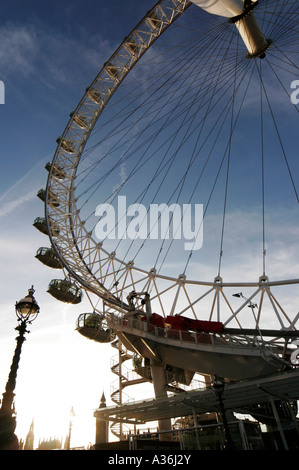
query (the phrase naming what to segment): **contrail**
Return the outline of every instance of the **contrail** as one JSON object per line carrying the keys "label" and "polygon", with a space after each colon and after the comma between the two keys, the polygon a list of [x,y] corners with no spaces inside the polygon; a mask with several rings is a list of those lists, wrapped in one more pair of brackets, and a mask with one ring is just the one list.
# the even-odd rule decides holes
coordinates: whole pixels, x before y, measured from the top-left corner
{"label": "contrail", "polygon": [[[46,161],[40,161],[34,166],[23,176],[6,191],[0,198],[0,205],[2,206],[0,209],[0,217],[9,214],[13,210],[23,204],[33,199],[36,194],[36,188],[32,189],[28,191],[24,194],[24,188],[23,191],[23,195],[19,196],[20,191],[20,187],[24,186],[24,182],[29,179],[36,169],[41,167],[40,166]],[[18,196],[15,195],[14,192],[18,187]],[[7,200],[8,197],[11,196],[11,200]]]}

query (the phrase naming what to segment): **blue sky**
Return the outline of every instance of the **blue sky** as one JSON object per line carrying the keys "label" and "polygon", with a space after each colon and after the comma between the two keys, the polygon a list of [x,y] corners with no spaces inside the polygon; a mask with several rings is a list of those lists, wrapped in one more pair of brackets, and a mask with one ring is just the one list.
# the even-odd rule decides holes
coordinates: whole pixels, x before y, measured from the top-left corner
{"label": "blue sky", "polygon": [[[111,347],[100,346],[81,337],[74,330],[77,316],[85,310],[89,311],[89,305],[73,307],[59,303],[46,292],[49,281],[60,275],[42,265],[34,256],[39,246],[49,246],[48,239],[32,226],[35,217],[43,215],[43,205],[36,196],[37,191],[45,186],[47,175],[44,165],[52,159],[56,146],[56,139],[62,133],[71,112],[81,98],[86,88],[123,38],[152,6],[152,1],[144,0],[140,3],[133,0],[92,1],[14,1],[3,1],[1,8],[0,37],[0,79],[5,83],[5,104],[0,106],[0,181],[0,264],[1,268],[0,387],[3,394],[15,346],[15,327],[17,323],[14,311],[15,302],[27,294],[28,288],[33,284],[36,291],[35,296],[41,308],[40,316],[31,327],[31,333],[24,345],[17,381],[16,398],[19,437],[25,437],[33,417],[35,421],[36,432],[41,437],[60,436],[67,432],[69,411],[73,405],[78,419],[87,417],[86,434],[78,443],[86,444],[94,439],[92,410],[98,406],[103,389],[109,401],[111,379],[106,380],[110,370]],[[42,422],[48,422],[46,428],[41,429]]]}
{"label": "blue sky", "polygon": [[[36,291],[35,296],[41,308],[40,315],[31,327],[31,333],[24,345],[17,381],[16,404],[20,437],[25,437],[33,417],[40,437],[61,436],[68,428],[68,412],[72,406],[90,433],[87,440],[76,442],[85,444],[94,438],[92,410],[97,407],[103,390],[109,402],[110,388],[110,358],[114,354],[110,346],[102,346],[82,338],[74,330],[77,316],[90,308],[88,303],[72,306],[59,303],[46,292],[50,280],[60,275],[42,265],[34,256],[39,246],[49,246],[48,239],[32,226],[35,217],[43,215],[43,205],[36,196],[37,191],[45,186],[47,173],[43,166],[51,160],[56,148],[56,138],[62,134],[71,112],[75,108],[88,86],[115,49],[154,4],[153,0],[68,1],[4,0],[1,9],[0,32],[0,78],[5,84],[5,104],[0,105],[0,277],[0,312],[1,317],[0,338],[0,393],[3,393],[15,345],[15,325],[14,303],[27,293],[28,288],[33,284]],[[297,272],[299,260],[296,242],[298,238],[298,214],[291,205],[282,203],[276,189],[279,182],[279,172],[273,170],[274,186],[268,196],[273,203],[269,232],[276,231],[274,242],[275,255],[270,262],[277,279],[284,277],[298,277]],[[228,248],[232,253],[235,246],[248,235],[256,243],[257,213],[248,209],[244,227],[229,213],[228,236]],[[256,273],[250,253],[244,251],[240,257],[241,261],[247,268],[247,278]],[[194,269],[201,279],[210,273],[206,262]],[[241,182],[249,178],[254,192],[255,174],[244,171]],[[210,223],[212,238],[217,228],[215,213],[210,215]],[[281,108],[287,108],[285,117],[292,113],[284,100]],[[243,210],[248,194],[244,192]],[[208,251],[207,259],[214,254]],[[48,424],[42,429],[42,421]]]}

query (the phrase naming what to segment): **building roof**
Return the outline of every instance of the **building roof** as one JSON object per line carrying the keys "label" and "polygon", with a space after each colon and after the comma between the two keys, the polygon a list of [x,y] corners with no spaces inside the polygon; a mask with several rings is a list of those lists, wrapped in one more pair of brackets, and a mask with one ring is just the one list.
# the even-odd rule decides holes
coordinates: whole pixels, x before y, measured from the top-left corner
{"label": "building roof", "polygon": [[[128,404],[98,409],[93,413],[95,417],[116,421],[119,420],[127,422],[138,422],[142,423],[150,421],[155,421],[159,419],[174,418],[191,415],[194,411],[197,413],[205,413],[219,410],[219,403],[215,393],[211,388],[207,388],[183,393],[169,397],[132,402]],[[227,410],[240,410],[252,405],[268,402],[272,400],[295,400],[299,399],[299,369],[295,370],[276,374],[271,376],[235,382],[231,382],[225,385],[223,396],[225,408]]]}

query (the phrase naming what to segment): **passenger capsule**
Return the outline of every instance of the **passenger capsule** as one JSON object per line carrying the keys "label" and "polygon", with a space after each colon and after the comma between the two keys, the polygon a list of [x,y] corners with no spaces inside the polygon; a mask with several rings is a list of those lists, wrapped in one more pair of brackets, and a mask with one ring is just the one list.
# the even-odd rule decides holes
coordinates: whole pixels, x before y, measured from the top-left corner
{"label": "passenger capsule", "polygon": [[128,39],[124,44],[125,49],[133,56],[138,52],[138,44],[132,39]]}
{"label": "passenger capsule", "polygon": [[156,13],[152,12],[146,19],[146,21],[148,24],[153,30],[157,28],[161,22],[160,22],[158,17]]}
{"label": "passenger capsule", "polygon": [[55,269],[60,269],[62,268],[62,264],[61,262],[55,253],[56,252],[52,249],[54,248],[40,247],[36,253],[35,257],[45,265]]}
{"label": "passenger capsule", "polygon": [[80,114],[75,114],[73,118],[73,122],[75,122],[75,123],[79,128],[84,129],[87,127],[88,123],[88,121],[86,117]]}
{"label": "passenger capsule", "polygon": [[36,228],[42,233],[46,235],[48,235],[47,225],[46,223],[46,219],[42,217],[38,217],[34,220],[33,225]]}
{"label": "passenger capsule", "polygon": [[73,143],[68,139],[62,139],[60,136],[56,141],[64,151],[70,154],[76,153],[75,152],[75,148]]}
{"label": "passenger capsule", "polygon": [[102,96],[100,92],[94,89],[88,89],[87,92],[88,97],[96,104],[100,104],[102,101]]}
{"label": "passenger capsule", "polygon": [[[45,217],[37,217],[34,221],[33,226],[37,229],[42,233],[46,235],[50,235],[49,234]],[[52,236],[58,236],[60,231],[59,230],[57,226],[53,222],[49,221],[50,225],[51,232]]]}
{"label": "passenger capsule", "polygon": [[[55,208],[59,207],[59,198],[50,191],[49,190],[48,199],[48,203],[51,207]],[[38,197],[44,202],[46,202],[46,190],[42,189],[40,189],[37,194]]]}
{"label": "passenger capsule", "polygon": [[50,282],[47,292],[51,294],[56,299],[66,303],[77,304],[82,301],[83,294],[82,290],[73,283],[67,279],[63,280],[55,279]]}
{"label": "passenger capsule", "polygon": [[94,313],[83,313],[78,317],[76,326],[76,330],[83,336],[98,342],[103,343],[111,342],[115,337],[114,331],[111,331],[107,324],[106,318],[102,315]]}
{"label": "passenger capsule", "polygon": [[53,166],[51,162],[48,162],[45,167],[47,171],[50,171],[52,166],[52,176],[58,179],[64,179],[65,177],[65,173],[62,168],[55,164],[54,162]]}
{"label": "passenger capsule", "polygon": [[115,66],[111,64],[111,65],[109,64],[106,69],[107,72],[112,79],[117,79],[119,75],[119,71],[116,66]]}

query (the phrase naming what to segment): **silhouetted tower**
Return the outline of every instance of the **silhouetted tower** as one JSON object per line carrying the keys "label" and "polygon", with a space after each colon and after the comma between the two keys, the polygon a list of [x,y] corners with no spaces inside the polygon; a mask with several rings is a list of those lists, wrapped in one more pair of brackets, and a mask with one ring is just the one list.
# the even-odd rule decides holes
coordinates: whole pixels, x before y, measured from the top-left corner
{"label": "silhouetted tower", "polygon": [[24,448],[24,450],[34,450],[34,424],[33,419],[29,430],[29,431],[26,437]]}
{"label": "silhouetted tower", "polygon": [[[107,443],[108,441],[108,421],[98,418],[96,418],[96,440],[95,444]],[[106,406],[106,401],[105,396],[103,391],[99,408],[105,408]]]}

